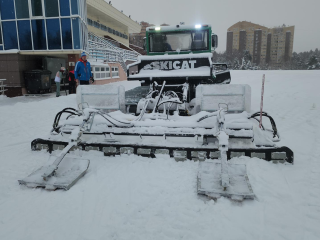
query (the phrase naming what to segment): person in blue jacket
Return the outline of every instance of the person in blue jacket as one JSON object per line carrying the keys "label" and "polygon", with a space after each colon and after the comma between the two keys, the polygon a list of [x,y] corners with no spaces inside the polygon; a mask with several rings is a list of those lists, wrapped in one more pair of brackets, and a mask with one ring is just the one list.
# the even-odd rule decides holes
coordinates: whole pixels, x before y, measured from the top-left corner
{"label": "person in blue jacket", "polygon": [[81,57],[77,63],[76,64],[74,72],[75,77],[78,85],[89,85],[90,83],[90,79],[92,82],[94,81],[92,77],[91,66],[89,62],[87,60],[87,56],[85,52],[83,52],[82,54],[81,52]]}

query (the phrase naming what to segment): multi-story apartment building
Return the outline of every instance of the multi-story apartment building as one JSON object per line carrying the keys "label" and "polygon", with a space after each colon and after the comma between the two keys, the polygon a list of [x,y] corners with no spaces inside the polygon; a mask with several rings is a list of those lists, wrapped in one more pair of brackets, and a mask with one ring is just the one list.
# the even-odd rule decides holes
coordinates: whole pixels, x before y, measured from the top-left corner
{"label": "multi-story apartment building", "polygon": [[248,50],[252,57],[252,62],[258,65],[263,64],[268,64],[276,67],[280,66],[282,62],[288,61],[292,56],[293,49],[294,31],[294,26],[287,26],[283,25],[282,27],[268,28],[260,25],[245,21],[243,21],[235,24],[228,28],[227,37],[227,54],[232,54],[233,50],[237,50],[242,53],[244,50]]}

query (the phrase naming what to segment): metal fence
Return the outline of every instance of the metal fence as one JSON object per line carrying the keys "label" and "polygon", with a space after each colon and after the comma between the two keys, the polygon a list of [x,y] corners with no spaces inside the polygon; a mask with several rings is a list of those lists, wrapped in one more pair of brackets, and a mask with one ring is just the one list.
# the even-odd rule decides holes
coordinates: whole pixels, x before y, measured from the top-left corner
{"label": "metal fence", "polygon": [[4,92],[8,90],[8,89],[3,88],[7,85],[4,85],[4,81],[6,81],[6,79],[0,79],[0,95],[4,95]]}

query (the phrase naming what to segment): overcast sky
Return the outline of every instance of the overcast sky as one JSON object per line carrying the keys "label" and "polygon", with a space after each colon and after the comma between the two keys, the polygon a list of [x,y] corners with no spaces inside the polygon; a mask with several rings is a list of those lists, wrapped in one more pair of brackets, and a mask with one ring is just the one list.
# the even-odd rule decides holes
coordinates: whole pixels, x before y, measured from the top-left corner
{"label": "overcast sky", "polygon": [[192,0],[159,0],[155,1],[149,0],[122,0],[120,1],[112,0],[112,5],[119,10],[123,10],[126,15],[131,15],[132,20],[143,21],[155,24],[167,23],[173,25],[183,22],[186,24],[191,25],[199,23],[204,24],[204,23],[211,24],[213,32],[219,35],[219,43],[218,52],[226,50],[226,34],[228,28],[239,21],[248,21],[268,27],[272,27],[279,26],[283,24],[295,26],[294,45],[293,50],[299,52],[313,50],[320,47],[320,0],[267,0],[263,1],[255,0]]}

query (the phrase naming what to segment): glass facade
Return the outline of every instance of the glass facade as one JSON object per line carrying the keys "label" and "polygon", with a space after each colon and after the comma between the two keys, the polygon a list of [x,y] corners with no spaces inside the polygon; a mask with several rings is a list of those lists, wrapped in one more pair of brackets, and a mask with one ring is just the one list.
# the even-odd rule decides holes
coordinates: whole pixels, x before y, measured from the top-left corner
{"label": "glass facade", "polygon": [[78,13],[78,4],[77,0],[71,0],[71,3],[72,15],[77,15]]}
{"label": "glass facade", "polygon": [[1,20],[4,20],[15,19],[14,1],[15,0],[0,0],[0,4]]}
{"label": "glass facade", "polygon": [[42,0],[31,0],[32,16],[43,16],[42,9]]}
{"label": "glass facade", "polygon": [[18,49],[18,43],[16,31],[16,25],[15,21],[5,21],[7,22],[3,22],[2,26],[3,30],[3,34],[4,48],[5,50]]}
{"label": "glass facade", "polygon": [[48,50],[56,51],[71,50],[75,49],[80,50],[85,50],[87,45],[88,33],[86,22],[87,21],[86,10],[86,0],[0,0],[0,51],[3,51],[15,49],[23,51],[37,50],[41,51]]}
{"label": "glass facade", "polygon": [[2,42],[2,28],[0,24],[0,45],[4,44]]}
{"label": "glass facade", "polygon": [[29,9],[28,0],[15,0],[16,12],[17,17],[18,19],[29,18]]}
{"label": "glass facade", "polygon": [[70,9],[69,0],[60,0],[60,12],[61,16],[70,16]]}
{"label": "glass facade", "polygon": [[20,46],[20,50],[32,50],[32,45],[31,32],[30,21],[28,20],[21,20],[17,22],[18,24],[18,33]]}
{"label": "glass facade", "polygon": [[73,45],[74,49],[79,49],[81,48],[80,43],[80,23],[79,18],[74,18],[73,20],[72,18],[73,30]]}
{"label": "glass facade", "polygon": [[66,19],[61,19],[62,38],[63,42],[63,49],[72,49],[72,41],[71,26],[71,22],[69,18],[64,18]]}
{"label": "glass facade", "polygon": [[40,20],[33,20],[31,21],[33,37],[34,50],[47,50],[46,43],[45,25],[43,19],[38,19]]}
{"label": "glass facade", "polygon": [[59,17],[59,11],[58,4],[58,0],[44,0],[45,6],[46,17]]}
{"label": "glass facade", "polygon": [[48,48],[50,50],[61,49],[61,36],[59,19],[47,19],[46,22],[47,30]]}

